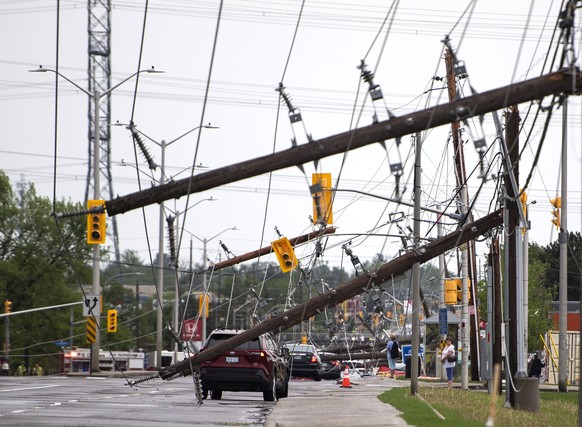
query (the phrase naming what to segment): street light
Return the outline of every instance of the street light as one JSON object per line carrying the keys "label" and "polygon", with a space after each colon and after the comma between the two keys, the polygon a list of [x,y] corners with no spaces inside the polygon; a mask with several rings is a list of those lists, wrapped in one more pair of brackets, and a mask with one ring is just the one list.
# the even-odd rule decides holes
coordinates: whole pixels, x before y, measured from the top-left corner
{"label": "street light", "polygon": [[[157,291],[159,302],[157,312],[156,350],[156,366],[161,367],[163,343],[162,335],[163,325],[163,315],[162,298],[164,286],[164,265],[163,261],[164,245],[164,203],[161,201],[159,209],[159,236],[158,259],[158,272]],[[149,137],[142,132],[136,129],[134,124],[125,125],[133,134],[138,133],[145,136],[149,140],[161,148],[161,164],[160,177],[158,185],[162,186],[165,182],[165,156],[166,148],[191,133],[201,128],[212,129],[218,129],[218,127],[210,125],[203,125],[197,126],[185,132],[179,136],[168,142],[164,140],[158,142]],[[150,168],[155,169],[156,164],[150,164]],[[176,307],[176,315],[177,313],[177,301],[175,301]],[[176,294],[179,292],[176,289]],[[177,317],[175,314],[175,321]],[[199,203],[205,200],[201,200]]]}
{"label": "street light", "polygon": [[[31,72],[51,72],[62,78],[80,90],[92,99],[94,103],[94,127],[94,161],[93,165],[94,179],[94,199],[99,201],[100,197],[100,141],[99,116],[100,112],[99,105],[102,98],[110,94],[114,90],[129,80],[141,73],[163,73],[163,71],[158,71],[153,68],[140,70],[129,76],[110,88],[101,93],[98,89],[90,92],[65,76],[56,70],[40,66],[37,70],[28,70]],[[100,245],[96,244],[93,247],[92,293],[99,298],[101,294],[100,279]],[[100,372],[99,365],[100,329],[96,327],[95,340],[91,347],[91,372]],[[99,323],[99,313],[93,314],[98,325]]]}
{"label": "street light", "polygon": [[[225,229],[216,234],[212,237],[208,239],[206,238],[201,239],[192,233],[188,232],[191,236],[203,243],[203,287],[204,293],[206,293],[207,287],[207,243],[218,237],[227,231],[232,230],[236,231],[241,230],[234,226]],[[204,343],[206,339],[206,318],[204,315],[202,318],[202,342]]]}

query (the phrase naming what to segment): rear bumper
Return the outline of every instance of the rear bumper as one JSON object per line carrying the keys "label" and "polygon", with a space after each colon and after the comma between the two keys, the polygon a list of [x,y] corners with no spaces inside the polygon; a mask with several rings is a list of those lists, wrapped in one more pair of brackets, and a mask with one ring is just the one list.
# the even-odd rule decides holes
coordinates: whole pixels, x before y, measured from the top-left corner
{"label": "rear bumper", "polygon": [[237,391],[264,391],[270,389],[271,381],[262,369],[248,368],[223,368],[203,367],[199,370],[203,388],[210,390]]}

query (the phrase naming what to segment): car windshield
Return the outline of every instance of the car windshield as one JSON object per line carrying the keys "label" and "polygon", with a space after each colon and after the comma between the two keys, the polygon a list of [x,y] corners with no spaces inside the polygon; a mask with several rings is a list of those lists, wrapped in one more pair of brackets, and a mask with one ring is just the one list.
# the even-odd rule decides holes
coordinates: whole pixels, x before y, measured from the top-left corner
{"label": "car windshield", "polygon": [[[205,348],[210,348],[227,340],[236,335],[224,333],[214,333],[210,336]],[[257,350],[261,350],[259,338],[240,344],[232,350],[238,351]]]}
{"label": "car windshield", "polygon": [[286,347],[292,352],[296,352],[294,353],[301,352],[306,352],[315,353],[315,347],[311,345],[297,344],[287,344]]}

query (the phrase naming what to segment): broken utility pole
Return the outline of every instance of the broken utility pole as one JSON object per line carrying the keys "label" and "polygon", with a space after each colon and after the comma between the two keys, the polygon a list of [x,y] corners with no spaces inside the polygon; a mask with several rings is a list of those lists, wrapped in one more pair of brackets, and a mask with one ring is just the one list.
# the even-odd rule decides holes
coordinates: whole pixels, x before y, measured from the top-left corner
{"label": "broken utility pole", "polygon": [[[416,263],[425,263],[436,256],[477,237],[502,224],[502,211],[498,210],[443,237],[418,248],[383,265],[377,270],[355,278],[311,299],[305,303],[294,307],[285,312],[231,338],[182,361],[161,369],[154,377],[165,379],[171,379],[179,375],[190,375],[194,367],[223,353],[245,342],[252,340],[265,333],[272,332],[278,333],[291,327],[319,313],[327,307],[332,307],[394,277],[407,271]],[[130,382],[131,386],[153,378],[150,377]]]}
{"label": "broken utility pole", "polygon": [[223,185],[289,167],[299,165],[366,146],[374,143],[415,133],[463,119],[477,116],[509,106],[532,100],[539,100],[548,95],[563,93],[577,93],[582,76],[576,69],[574,73],[570,69],[556,72],[465,98],[399,117],[393,118],[364,127],[293,147],[280,152],[224,167],[106,201],[106,211],[109,216],[125,213],[131,210],[211,189]]}

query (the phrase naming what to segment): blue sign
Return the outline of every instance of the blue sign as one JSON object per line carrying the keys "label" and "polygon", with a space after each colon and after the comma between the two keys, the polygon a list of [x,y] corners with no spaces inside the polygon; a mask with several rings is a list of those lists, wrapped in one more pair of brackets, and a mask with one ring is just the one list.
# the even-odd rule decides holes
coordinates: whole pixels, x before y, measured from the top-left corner
{"label": "blue sign", "polygon": [[[403,345],[401,346],[402,350],[402,356],[403,358],[407,357],[411,357],[412,347],[411,345]],[[421,345],[419,349],[419,356],[423,357],[423,346]]]}
{"label": "blue sign", "polygon": [[53,343],[55,345],[61,347],[69,346],[69,342],[67,341],[57,341]]}
{"label": "blue sign", "polygon": [[448,333],[448,309],[446,308],[440,308],[439,311],[439,331],[440,335],[447,335]]}

